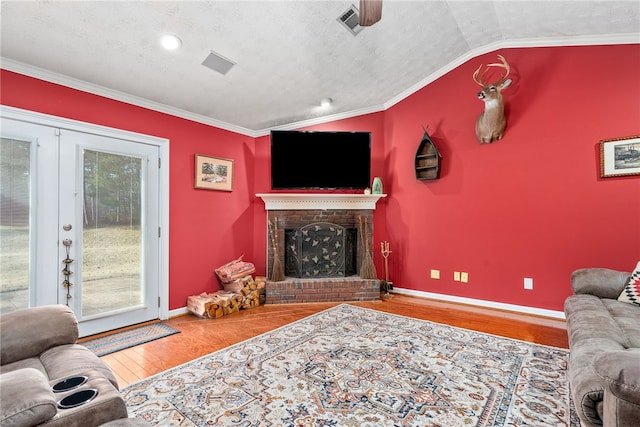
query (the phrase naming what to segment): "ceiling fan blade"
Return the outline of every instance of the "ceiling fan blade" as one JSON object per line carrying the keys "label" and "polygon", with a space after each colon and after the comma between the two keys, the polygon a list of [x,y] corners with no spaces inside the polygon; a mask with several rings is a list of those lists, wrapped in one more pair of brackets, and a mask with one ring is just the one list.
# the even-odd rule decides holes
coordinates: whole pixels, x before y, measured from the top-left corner
{"label": "ceiling fan blade", "polygon": [[373,25],[381,19],[382,9],[382,0],[360,0],[359,9],[359,25],[364,27]]}

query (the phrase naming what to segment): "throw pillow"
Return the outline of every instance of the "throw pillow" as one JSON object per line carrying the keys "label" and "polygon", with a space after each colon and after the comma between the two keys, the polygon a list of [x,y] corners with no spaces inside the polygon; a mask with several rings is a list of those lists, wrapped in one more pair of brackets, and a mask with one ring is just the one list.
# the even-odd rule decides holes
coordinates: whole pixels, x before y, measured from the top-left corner
{"label": "throw pillow", "polygon": [[639,261],[631,275],[628,279],[622,292],[618,298],[619,301],[635,304],[640,306],[640,263]]}

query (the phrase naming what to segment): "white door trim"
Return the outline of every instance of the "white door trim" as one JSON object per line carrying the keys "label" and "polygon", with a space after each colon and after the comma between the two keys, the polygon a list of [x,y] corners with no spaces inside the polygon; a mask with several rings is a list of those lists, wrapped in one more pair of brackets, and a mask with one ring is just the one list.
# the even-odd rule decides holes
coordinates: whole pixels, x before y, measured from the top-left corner
{"label": "white door trim", "polygon": [[159,197],[159,222],[161,230],[159,241],[159,292],[160,298],[159,317],[164,320],[169,318],[169,172],[170,168],[169,157],[169,139],[127,131],[55,116],[7,106],[0,105],[0,116],[9,119],[18,120],[35,124],[88,133],[109,137],[129,140],[158,147],[161,166],[159,170],[159,184],[160,188]]}

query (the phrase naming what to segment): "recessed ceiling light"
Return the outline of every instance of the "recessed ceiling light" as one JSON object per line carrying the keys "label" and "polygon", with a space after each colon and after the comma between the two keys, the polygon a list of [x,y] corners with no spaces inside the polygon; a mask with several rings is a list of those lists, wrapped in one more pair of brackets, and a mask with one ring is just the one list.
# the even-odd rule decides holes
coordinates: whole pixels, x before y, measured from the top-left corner
{"label": "recessed ceiling light", "polygon": [[320,102],[320,106],[323,108],[328,108],[332,105],[333,101],[332,98],[326,97],[328,98],[323,98]]}
{"label": "recessed ceiling light", "polygon": [[174,50],[178,49],[181,45],[182,43],[179,37],[178,37],[174,35],[164,35],[161,39],[161,44],[165,49],[170,50]]}

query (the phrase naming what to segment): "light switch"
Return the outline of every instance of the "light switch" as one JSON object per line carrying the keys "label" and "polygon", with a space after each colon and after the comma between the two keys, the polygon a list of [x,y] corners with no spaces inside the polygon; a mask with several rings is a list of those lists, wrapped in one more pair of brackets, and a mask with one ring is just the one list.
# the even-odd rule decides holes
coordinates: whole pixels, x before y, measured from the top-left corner
{"label": "light switch", "polygon": [[528,290],[532,290],[533,288],[533,278],[524,278],[524,289]]}

